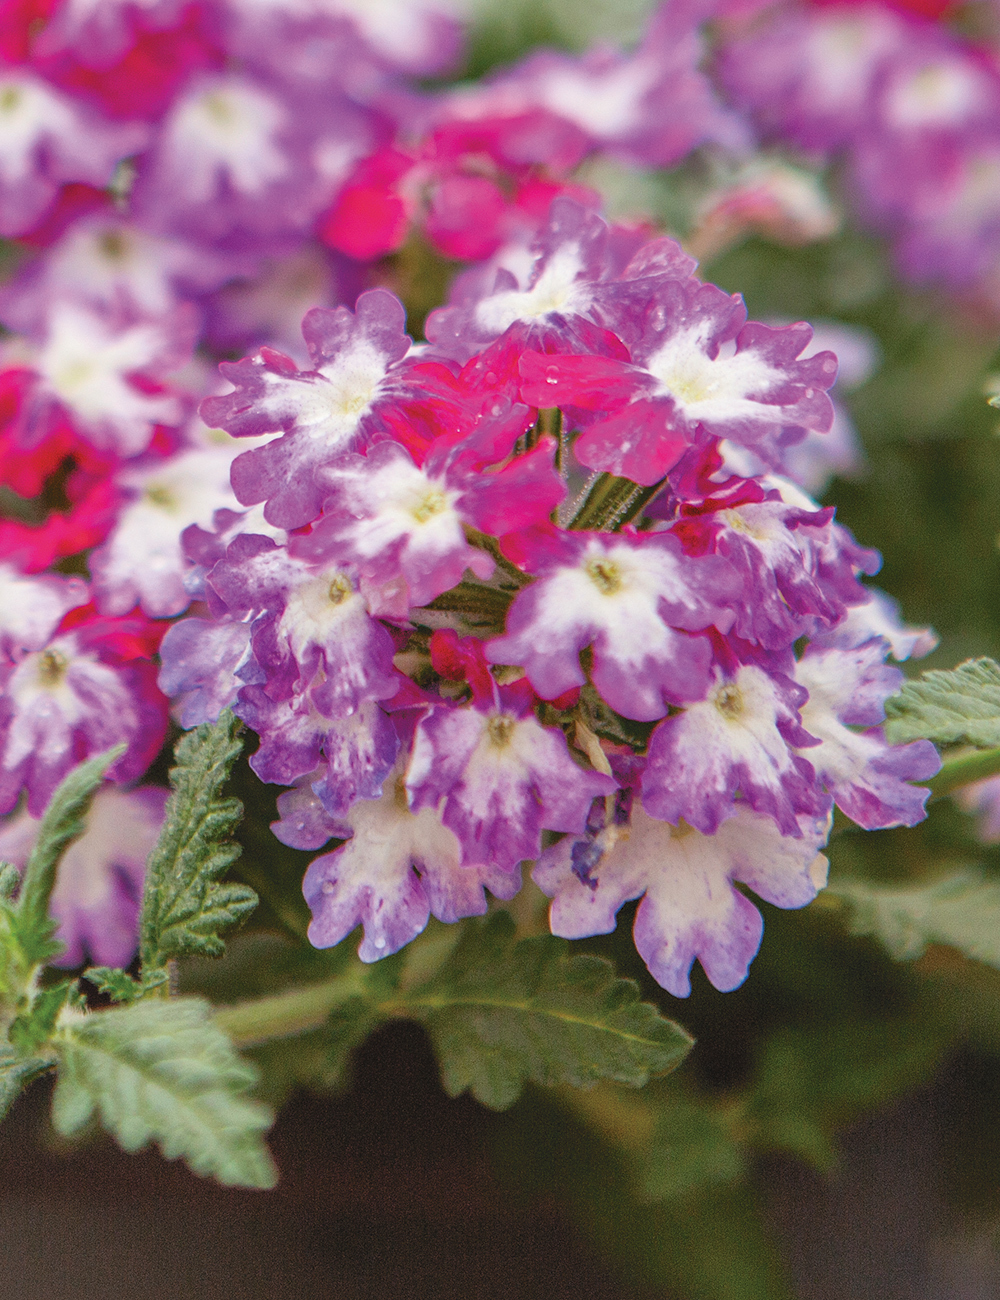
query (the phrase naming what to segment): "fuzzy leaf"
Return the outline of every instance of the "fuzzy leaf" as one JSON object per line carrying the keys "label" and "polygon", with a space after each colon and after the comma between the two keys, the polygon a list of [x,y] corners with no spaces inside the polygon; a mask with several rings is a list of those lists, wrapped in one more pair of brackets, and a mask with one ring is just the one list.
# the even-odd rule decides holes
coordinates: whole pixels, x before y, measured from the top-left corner
{"label": "fuzzy leaf", "polygon": [[25,1057],[42,1046],[52,1037],[58,1015],[76,986],[76,980],[64,980],[57,984],[40,990],[35,994],[30,1011],[16,1017],[10,1026],[9,1040]]}
{"label": "fuzzy leaf", "polygon": [[8,1044],[0,1043],[0,1121],[4,1118],[13,1102],[25,1087],[51,1067],[53,1061],[43,1058],[23,1058]]}
{"label": "fuzzy leaf", "polygon": [[68,846],[84,832],[86,815],[94,795],[103,782],[106,771],[124,752],[125,746],[119,745],[84,762],[70,772],[57,787],[44,813],[35,842],[24,870],[16,905],[7,912],[3,928],[20,949],[21,963],[25,968],[46,962],[62,950],[62,945],[53,939],[57,925],[48,916],[48,907],[59,861]]}
{"label": "fuzzy leaf", "polygon": [[618,978],[607,960],[586,954],[569,957],[569,943],[551,936],[537,936],[514,942],[515,923],[501,910],[482,921],[469,921],[459,942],[434,978],[401,997],[400,1011],[425,1023],[440,1060],[444,1086],[452,1097],[468,1088],[481,1103],[496,1109],[507,1108],[518,1098],[525,1082],[587,1086],[602,1077],[637,1086],[676,1067],[687,1054],[693,1041],[680,1026],[662,1017],[654,1005],[640,1001],[638,987],[633,981]]}
{"label": "fuzzy leaf", "polygon": [[939,744],[964,743],[983,748],[1000,746],[1000,665],[988,657],[968,661],[951,670],[934,670],[926,672],[919,678],[905,683],[899,693],[886,702],[886,735],[891,743],[897,744],[925,737]]}
{"label": "fuzzy leaf", "polygon": [[53,1102],[53,1122],[60,1133],[71,1136],[96,1113],[126,1151],[135,1152],[155,1140],[167,1159],[182,1157],[196,1174],[216,1177],[222,1184],[266,1188],[274,1185],[277,1175],[262,1136],[273,1120],[269,1109],[243,1095],[256,1081],[256,1071],[240,1059],[226,1036],[211,1019],[209,1005],[199,999],[151,999],[65,1021],[56,1042],[61,1064]]}
{"label": "fuzzy leaf", "polygon": [[140,948],[143,970],[149,972],[162,967],[169,958],[187,955],[220,956],[225,946],[219,932],[243,920],[257,905],[257,894],[245,884],[218,884],[218,880],[240,855],[240,846],[227,841],[244,814],[240,800],[219,795],[242,748],[241,725],[228,710],[214,726],[203,725],[180,739],[175,752],[177,763],[169,774],[173,791],[167,804],[163,829],[149,859],[140,926]]}
{"label": "fuzzy leaf", "polygon": [[852,907],[851,933],[876,936],[898,961],[919,957],[931,942],[956,948],[967,956],[1000,968],[1000,882],[971,867],[930,884],[902,886],[873,885],[857,879],[838,879],[831,881],[827,892],[844,900]]}
{"label": "fuzzy leaf", "polygon": [[84,970],[84,977],[115,1002],[126,1003],[134,1001],[148,992],[167,983],[168,979],[167,970],[156,968],[141,980],[137,980],[121,969],[106,967],[92,967]]}

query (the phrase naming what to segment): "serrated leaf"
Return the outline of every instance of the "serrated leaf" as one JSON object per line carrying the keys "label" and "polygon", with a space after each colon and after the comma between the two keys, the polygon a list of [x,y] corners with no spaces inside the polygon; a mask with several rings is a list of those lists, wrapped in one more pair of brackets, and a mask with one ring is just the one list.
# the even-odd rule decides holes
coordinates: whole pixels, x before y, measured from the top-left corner
{"label": "serrated leaf", "polygon": [[430,981],[400,996],[397,1010],[424,1022],[440,1059],[444,1087],[453,1097],[468,1088],[483,1104],[500,1110],[513,1104],[526,1082],[586,1086],[604,1077],[637,1087],[679,1065],[694,1042],[680,1026],[662,1017],[655,1006],[641,1001],[636,983],[617,977],[609,961],[586,954],[570,956],[568,942],[551,936],[535,936],[514,942],[515,925],[507,913],[500,910],[483,921],[470,921],[447,961]]}
{"label": "serrated leaf", "polygon": [[886,734],[891,743],[896,744],[925,737],[939,744],[964,743],[983,748],[1000,746],[1000,666],[993,659],[981,658],[968,661],[951,670],[934,670],[926,672],[918,679],[905,683],[899,693],[886,702]]}
{"label": "serrated leaf", "polygon": [[241,922],[258,904],[256,892],[242,884],[218,884],[218,880],[240,855],[240,846],[227,841],[244,813],[239,799],[220,797],[220,792],[242,747],[239,721],[227,710],[214,726],[204,725],[181,738],[175,751],[176,765],[169,774],[173,791],[167,804],[163,829],[149,859],[140,926],[140,948],[143,970],[150,973],[174,957],[189,955],[220,956],[225,949],[219,932]]}
{"label": "serrated leaf", "polygon": [[967,956],[1000,968],[1000,882],[989,878],[980,870],[968,868],[929,884],[898,886],[874,885],[861,880],[834,879],[827,892],[851,905],[850,931],[855,934],[876,936],[898,961],[919,957],[931,942],[956,948]]}
{"label": "serrated leaf", "polygon": [[142,979],[138,981],[121,969],[108,967],[92,967],[84,970],[84,977],[103,993],[120,1003],[130,1003],[153,989],[164,986],[168,981],[168,972],[161,968],[156,968]]}
{"label": "serrated leaf", "polygon": [[39,990],[33,999],[30,1011],[16,1017],[10,1026],[8,1033],[11,1044],[26,1056],[43,1046],[52,1036],[57,1018],[59,1014],[76,985],[76,980],[65,980],[55,985]]}
{"label": "serrated leaf", "polygon": [[37,932],[41,946],[46,946],[53,930],[48,919],[48,906],[59,860],[69,844],[84,832],[86,815],[94,795],[103,782],[106,771],[124,753],[125,745],[121,744],[82,763],[68,774],[56,789],[43,815],[36,839],[25,867],[17,903],[22,943],[29,943]]}
{"label": "serrated leaf", "polygon": [[36,1057],[23,1058],[10,1045],[0,1043],[0,1121],[4,1118],[17,1096],[36,1078],[51,1068],[52,1063],[51,1059]]}
{"label": "serrated leaf", "polygon": [[223,1184],[263,1188],[274,1186],[277,1175],[262,1136],[272,1121],[270,1110],[244,1095],[256,1080],[256,1071],[238,1057],[227,1037],[210,1018],[210,1006],[198,998],[151,999],[65,1021],[56,1042],[61,1062],[52,1106],[55,1128],[67,1137],[80,1129],[96,1113],[125,1150],[132,1153],[155,1141],[167,1159],[182,1157],[195,1173],[216,1178]]}

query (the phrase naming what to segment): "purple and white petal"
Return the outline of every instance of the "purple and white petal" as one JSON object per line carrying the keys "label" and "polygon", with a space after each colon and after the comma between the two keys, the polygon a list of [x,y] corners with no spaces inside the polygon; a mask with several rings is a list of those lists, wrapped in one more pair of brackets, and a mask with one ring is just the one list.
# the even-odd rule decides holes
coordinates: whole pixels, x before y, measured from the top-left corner
{"label": "purple and white petal", "polygon": [[571,939],[613,931],[618,910],[627,900],[642,897],[633,926],[636,946],[656,980],[676,997],[690,994],[690,968],[699,959],[712,985],[725,992],[740,986],[759,947],[764,924],[758,910],[733,885],[741,882],[778,907],[795,908],[808,904],[826,881],[826,859],[819,853],[829,834],[830,816],[798,818],[796,837],[782,836],[771,819],[741,808],[712,835],[704,835],[689,825],[675,827],[651,817],[635,804],[628,827],[608,827],[596,836],[584,870],[580,870],[582,840],[568,837],[542,855],[531,875],[552,901],[550,913],[551,932]]}
{"label": "purple and white petal", "polygon": [[316,470],[366,442],[378,427],[378,405],[398,393],[402,379],[392,370],[405,357],[411,343],[404,331],[405,313],[401,303],[387,291],[376,288],[359,296],[354,314],[345,307],[310,310],[302,325],[314,370],[300,371],[291,359],[269,349],[237,363],[224,363],[220,368],[236,389],[229,395],[207,398],[202,405],[203,420],[240,438],[278,431],[284,435],[263,447],[246,452],[233,464],[232,485],[238,499],[247,506],[266,500],[265,517],[276,526],[295,529],[319,517],[325,490],[315,479]]}
{"label": "purple and white petal", "polygon": [[8,564],[0,564],[0,656],[7,658],[16,657],[19,651],[42,649],[68,610],[87,604],[88,592],[86,583],[78,577],[67,578],[53,574],[30,576],[22,574]]}
{"label": "purple and white petal", "polygon": [[519,872],[472,864],[462,865],[459,840],[430,807],[414,813],[407,806],[405,789],[400,780],[391,778],[381,799],[358,801],[347,813],[340,833],[352,836],[341,848],[315,859],[306,872],[302,889],[313,916],[308,933],[311,942],[320,949],[340,943],[358,924],[364,925],[364,937],[358,951],[362,961],[373,962],[398,950],[423,930],[432,911],[442,920],[452,921],[487,911],[484,885],[501,898],[511,898],[520,885]]}
{"label": "purple and white petal", "polygon": [[898,691],[903,679],[901,671],[883,664],[889,646],[879,638],[852,649],[808,649],[796,668],[796,680],[809,691],[809,699],[800,707],[804,728],[821,743],[807,750],[809,762],[842,811],[866,829],[915,824],[925,817],[925,806],[930,790],[909,783],[929,779],[940,769],[941,761],[934,744],[925,739],[898,746],[888,745],[878,725],[885,720],[884,701]]}
{"label": "purple and white petal", "polygon": [[188,358],[195,331],[193,309],[186,303],[169,316],[126,325],[71,301],[60,301],[51,310],[47,337],[32,362],[40,377],[39,393],[69,410],[75,426],[98,446],[107,447],[129,458],[147,449],[156,425],[177,426],[182,420],[186,409],[180,392],[146,391],[131,381],[138,374],[156,380],[178,369]]}
{"label": "purple and white petal", "polygon": [[218,510],[239,511],[239,505],[230,488],[229,475],[233,459],[241,450],[238,443],[222,435],[224,441],[182,452],[152,466],[128,467],[118,475],[118,484],[132,500],[121,511],[115,528],[106,542],[91,553],[90,562],[97,603],[102,612],[121,615],[139,604],[150,617],[170,617],[185,611],[191,598],[186,580],[187,564],[180,535],[191,525],[209,529]]}
{"label": "purple and white petal", "polygon": [[159,748],[166,730],[161,698],[152,681],[152,666],[142,661],[121,666],[103,662],[96,651],[82,644],[76,632],[56,637],[45,649],[27,654],[15,665],[0,670],[0,813],[12,810],[22,789],[26,789],[28,812],[39,817],[60,780],[83,759],[123,742],[129,747],[112,769],[116,781],[134,780],[141,776]]}
{"label": "purple and white petal", "polygon": [[418,723],[405,784],[413,810],[440,807],[443,822],[459,837],[464,863],[484,863],[510,871],[521,861],[538,857],[542,830],[582,831],[593,798],[610,793],[617,785],[611,777],[579,767],[570,756],[564,734],[556,728],[545,728],[530,714],[520,717],[501,708],[445,707],[435,709]]}
{"label": "purple and white petal", "polygon": [[486,653],[490,662],[521,665],[535,690],[549,700],[586,681],[579,655],[587,646],[593,646],[592,680],[604,699],[622,716],[649,721],[665,716],[669,705],[702,697],[710,678],[711,650],[707,639],[686,635],[714,625],[726,632],[734,617],[726,605],[737,598],[737,579],[731,567],[717,556],[685,557],[676,539],[664,534],[609,535],[578,533],[560,535],[558,557],[545,562],[539,579],[517,596],[508,614],[506,635],[488,642]]}
{"label": "purple and white petal", "polygon": [[250,659],[250,623],[231,620],[210,621],[194,617],[181,620],[167,630],[160,647],[161,668],[158,679],[159,688],[173,700],[173,711],[179,725],[186,730],[204,723],[215,723],[223,709],[232,707],[245,681],[237,673]]}
{"label": "purple and white petal", "polygon": [[786,678],[751,664],[740,666],[732,676],[719,671],[705,699],[662,721],[653,733],[642,783],[643,805],[649,814],[677,826],[682,820],[709,836],[738,811],[739,801],[772,818],[784,836],[799,835],[798,817],[825,813],[830,801],[822,792],[810,764],[795,751],[794,745],[810,745],[812,738],[803,730],[797,710],[805,700],[805,691]]}
{"label": "purple and white petal", "polygon": [[422,606],[458,583],[467,568],[484,581],[491,576],[495,565],[488,553],[470,546],[464,536],[459,487],[449,483],[446,472],[434,473],[415,465],[407,450],[395,443],[387,441],[376,444],[365,456],[346,456],[318,475],[331,491],[324,504],[324,515],[309,538],[309,554],[356,564],[367,580],[380,586],[400,577],[406,582],[410,605]]}

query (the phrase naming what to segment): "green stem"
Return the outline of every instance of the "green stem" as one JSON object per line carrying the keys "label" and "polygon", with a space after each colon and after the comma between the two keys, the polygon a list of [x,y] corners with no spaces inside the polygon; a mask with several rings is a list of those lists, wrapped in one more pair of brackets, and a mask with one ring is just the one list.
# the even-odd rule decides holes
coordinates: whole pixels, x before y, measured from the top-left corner
{"label": "green stem", "polygon": [[364,992],[365,969],[356,965],[344,974],[322,983],[303,986],[280,993],[215,1008],[213,1013],[215,1021],[237,1046],[246,1047],[272,1040],[296,1036],[322,1026],[336,1007]]}
{"label": "green stem", "polygon": [[945,760],[939,773],[927,782],[934,798],[946,795],[963,786],[992,776],[1000,774],[1000,747],[966,754]]}

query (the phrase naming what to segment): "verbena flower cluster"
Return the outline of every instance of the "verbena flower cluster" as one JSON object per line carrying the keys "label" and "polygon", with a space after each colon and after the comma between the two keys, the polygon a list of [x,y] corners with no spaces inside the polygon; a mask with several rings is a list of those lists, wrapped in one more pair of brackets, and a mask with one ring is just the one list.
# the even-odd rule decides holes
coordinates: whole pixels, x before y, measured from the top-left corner
{"label": "verbena flower cluster", "polygon": [[[607,156],[635,169],[673,167],[697,149],[751,168],[760,160],[750,119],[723,100],[704,69],[703,7],[673,2],[657,11],[635,52],[538,53],[476,85],[427,92],[415,80],[447,69],[460,46],[461,26],[446,0],[368,6],[347,0],[19,0],[0,15],[0,233],[15,241],[16,266],[0,293],[0,485],[0,815],[0,856],[22,863],[49,795],[74,763],[121,741],[127,748],[55,895],[69,961],[125,962],[132,948],[142,859],[162,814],[163,792],[140,785],[174,718],[185,729],[232,709],[260,739],[250,764],[262,781],[282,786],[274,832],[285,844],[320,852],[304,876],[313,943],[328,947],[363,926],[362,959],[394,953],[436,917],[451,923],[519,892],[524,866],[551,901],[552,931],[572,938],[607,932],[634,899],[636,947],[662,986],[683,996],[696,958],[719,989],[740,984],[761,940],[762,919],[739,885],[780,907],[804,906],[822,885],[833,804],[866,829],[918,821],[938,759],[929,741],[890,747],[878,727],[901,673],[885,661],[928,650],[930,634],[902,627],[889,601],[860,581],[880,564],[802,490],[824,477],[837,361],[806,325],[751,322],[742,301],[698,277],[692,256],[644,223],[608,223],[579,166]],[[734,100],[808,149],[854,148],[857,176],[883,177],[871,149],[900,153],[891,184],[933,172],[952,137],[914,126],[903,150],[868,111],[868,87],[925,66],[907,47],[960,49],[919,20],[876,12],[895,44],[848,105],[819,100],[802,77],[764,72],[841,11],[784,11],[754,34],[723,13],[719,73]],[[465,264],[413,343],[396,288],[444,258]]]}

